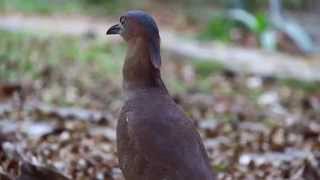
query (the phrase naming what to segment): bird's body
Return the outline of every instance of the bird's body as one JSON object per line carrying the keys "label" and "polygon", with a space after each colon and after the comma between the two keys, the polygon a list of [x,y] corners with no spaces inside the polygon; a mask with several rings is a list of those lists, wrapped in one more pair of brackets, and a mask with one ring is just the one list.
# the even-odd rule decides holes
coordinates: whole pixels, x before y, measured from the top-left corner
{"label": "bird's body", "polygon": [[169,95],[164,93],[159,93],[157,89],[146,89],[138,92],[128,99],[122,110],[119,120],[117,132],[118,140],[118,150],[120,165],[127,180],[212,180],[212,176],[208,158],[201,140],[192,123],[184,114],[180,108],[175,103]]}
{"label": "bird's body", "polygon": [[[161,61],[160,52],[160,42],[159,33],[155,23],[151,17],[145,13],[140,11],[130,11],[124,17],[128,22],[123,23],[123,18],[120,20],[124,29],[121,34],[128,43],[129,46],[123,70],[124,88],[125,94],[127,98],[119,117],[117,129],[117,146],[120,166],[126,180],[214,180],[214,178],[206,151],[199,135],[190,119],[186,117],[183,111],[173,100],[161,79],[160,70]],[[119,24],[109,30],[106,34],[115,34],[115,28],[119,31]]]}

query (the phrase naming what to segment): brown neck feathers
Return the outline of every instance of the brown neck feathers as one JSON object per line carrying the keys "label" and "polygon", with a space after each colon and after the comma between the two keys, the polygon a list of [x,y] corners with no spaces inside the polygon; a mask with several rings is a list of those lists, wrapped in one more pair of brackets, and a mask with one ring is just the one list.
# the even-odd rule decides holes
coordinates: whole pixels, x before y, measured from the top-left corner
{"label": "brown neck feathers", "polygon": [[148,48],[150,42],[147,39],[139,38],[128,41],[128,48],[123,70],[124,89],[127,91],[133,91],[143,89],[155,88],[161,90],[159,91],[167,92],[166,88],[161,78],[160,68],[155,68],[151,61],[152,55]]}

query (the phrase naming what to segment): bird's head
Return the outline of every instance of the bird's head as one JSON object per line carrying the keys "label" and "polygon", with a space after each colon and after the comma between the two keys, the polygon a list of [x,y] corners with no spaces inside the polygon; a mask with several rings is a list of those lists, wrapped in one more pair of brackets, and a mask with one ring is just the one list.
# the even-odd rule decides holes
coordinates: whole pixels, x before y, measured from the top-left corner
{"label": "bird's head", "polygon": [[125,41],[130,42],[134,42],[138,39],[142,39],[145,44],[146,44],[151,57],[151,61],[154,67],[158,69],[161,64],[160,49],[160,37],[158,28],[156,23],[154,19],[150,15],[143,11],[137,10],[132,11],[128,11],[127,13],[120,17],[120,23],[113,26],[108,29],[106,33],[107,35],[111,35],[118,34],[122,36]]}
{"label": "bird's head", "polygon": [[118,34],[122,36],[126,41],[128,41],[134,38],[142,38],[155,39],[159,39],[159,31],[157,25],[155,21],[150,15],[143,11],[137,10],[133,10],[135,11],[128,11],[127,13],[120,17],[120,23],[110,27],[106,33],[108,35]]}

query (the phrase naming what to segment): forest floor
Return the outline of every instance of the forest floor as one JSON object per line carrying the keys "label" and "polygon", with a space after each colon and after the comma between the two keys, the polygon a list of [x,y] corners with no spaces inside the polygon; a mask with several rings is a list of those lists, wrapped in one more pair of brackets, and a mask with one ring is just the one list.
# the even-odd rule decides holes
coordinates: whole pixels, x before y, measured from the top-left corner
{"label": "forest floor", "polygon": [[[19,166],[23,161],[54,168],[72,179],[106,179],[123,180],[117,161],[115,142],[115,127],[119,111],[123,102],[121,91],[121,69],[126,47],[116,39],[109,40],[100,38],[106,29],[99,29],[100,34],[93,33],[87,29],[80,31],[81,27],[70,23],[66,29],[66,33],[45,33],[54,27],[43,25],[44,30],[30,32],[26,29],[18,29],[13,25],[11,31],[0,31],[0,106],[0,173],[5,172],[14,177],[19,174]],[[164,54],[163,78],[176,102],[182,106],[188,115],[194,122],[203,139],[209,154],[213,170],[217,172],[219,180],[238,179],[236,180],[261,179],[280,180],[284,179],[307,180],[320,179],[319,169],[320,163],[320,82],[307,82],[290,78],[279,78],[271,76],[230,70],[222,62],[206,60],[180,61],[182,57],[170,54]],[[64,28],[57,20],[55,29]]]}

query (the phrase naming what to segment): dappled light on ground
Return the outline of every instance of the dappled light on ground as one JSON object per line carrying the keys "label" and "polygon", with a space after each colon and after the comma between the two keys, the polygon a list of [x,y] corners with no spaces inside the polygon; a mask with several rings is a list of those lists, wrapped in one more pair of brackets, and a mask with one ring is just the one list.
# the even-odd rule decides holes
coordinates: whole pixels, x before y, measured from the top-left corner
{"label": "dappled light on ground", "polygon": [[[263,179],[270,180],[295,179],[320,180],[320,98],[319,65],[318,56],[304,56],[298,53],[282,54],[260,51],[256,34],[231,30],[231,35],[238,37],[239,33],[246,33],[245,38],[227,42],[232,44],[221,45],[209,38],[204,41],[196,34],[211,29],[206,26],[212,15],[210,10],[218,8],[222,9],[225,3],[220,0],[216,7],[210,3],[199,12],[198,2],[192,1],[185,2],[152,4],[141,1],[135,3],[112,1],[105,3],[99,0],[67,1],[63,0],[59,1],[18,0],[12,1],[0,0],[0,8],[4,14],[0,25],[6,29],[0,32],[0,180],[7,175],[14,178],[22,174],[21,167],[31,167],[45,172],[52,169],[72,179],[102,179],[124,180],[119,168],[116,147],[116,124],[123,101],[121,70],[126,48],[117,38],[105,39],[106,24],[113,20],[114,12],[118,16],[125,8],[142,7],[153,12],[159,20],[165,37],[170,37],[163,40],[163,57],[162,75],[171,95],[193,121],[202,138],[209,155],[211,165],[219,180],[234,180]],[[284,0],[285,6],[295,9],[301,6]],[[266,5],[253,5],[249,8],[262,8]],[[66,5],[61,9],[57,5],[57,1]],[[285,47],[289,41],[281,40]],[[173,11],[183,5],[183,10]],[[186,39],[179,39],[185,35]]]}

